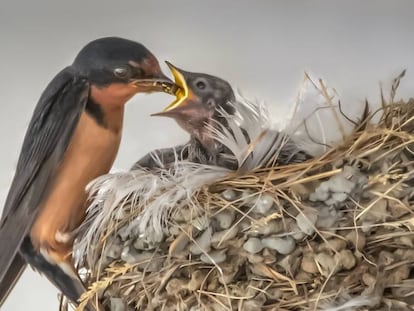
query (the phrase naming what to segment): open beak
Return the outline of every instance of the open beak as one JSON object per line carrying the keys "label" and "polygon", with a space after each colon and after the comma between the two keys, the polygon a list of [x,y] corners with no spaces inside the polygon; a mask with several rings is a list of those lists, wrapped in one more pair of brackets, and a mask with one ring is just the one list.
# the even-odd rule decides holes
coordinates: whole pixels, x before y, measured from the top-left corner
{"label": "open beak", "polygon": [[168,78],[168,77],[161,73],[158,76],[150,79],[135,79],[130,82],[132,84],[136,87],[139,88],[139,92],[163,92],[174,95],[176,89],[175,85],[172,80]]}
{"label": "open beak", "polygon": [[170,63],[171,62],[165,61],[171,71],[175,80],[175,84],[171,87],[171,91],[170,93],[175,95],[176,99],[161,112],[150,115],[152,116],[173,116],[181,110],[187,104],[186,100],[188,99],[189,95],[189,90],[185,79],[184,72]]}

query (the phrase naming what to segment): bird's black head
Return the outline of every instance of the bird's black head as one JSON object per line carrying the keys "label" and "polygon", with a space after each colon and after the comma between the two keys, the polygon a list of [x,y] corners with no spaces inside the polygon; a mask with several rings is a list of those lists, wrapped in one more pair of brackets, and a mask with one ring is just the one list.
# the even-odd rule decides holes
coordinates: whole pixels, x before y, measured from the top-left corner
{"label": "bird's black head", "polygon": [[78,74],[85,77],[93,84],[100,87],[104,87],[114,83],[128,84],[137,88],[137,92],[161,91],[170,92],[173,82],[162,73],[157,59],[146,47],[139,43],[126,39],[115,37],[108,37],[95,40],[87,44],[77,55],[72,66]]}
{"label": "bird's black head", "polygon": [[228,82],[218,77],[202,73],[189,72],[178,68],[167,62],[175,78],[176,90],[175,89],[176,100],[173,102],[161,112],[154,115],[171,117],[175,119],[179,125],[191,135],[195,137],[206,147],[212,143],[211,138],[211,134],[207,125],[215,121],[223,123],[227,120],[221,116],[220,110],[222,109],[231,115],[235,113],[234,103],[235,96],[231,86]]}

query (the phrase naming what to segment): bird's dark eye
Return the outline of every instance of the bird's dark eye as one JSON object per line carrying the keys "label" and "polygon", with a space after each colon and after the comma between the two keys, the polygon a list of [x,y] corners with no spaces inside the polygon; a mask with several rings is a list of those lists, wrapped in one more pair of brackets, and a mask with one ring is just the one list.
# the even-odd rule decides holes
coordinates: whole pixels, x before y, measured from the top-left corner
{"label": "bird's dark eye", "polygon": [[117,67],[119,68],[115,68],[113,72],[116,77],[123,79],[129,77],[130,69],[126,67]]}
{"label": "bird's dark eye", "polygon": [[197,81],[195,84],[198,89],[203,90],[206,88],[206,83],[203,81]]}

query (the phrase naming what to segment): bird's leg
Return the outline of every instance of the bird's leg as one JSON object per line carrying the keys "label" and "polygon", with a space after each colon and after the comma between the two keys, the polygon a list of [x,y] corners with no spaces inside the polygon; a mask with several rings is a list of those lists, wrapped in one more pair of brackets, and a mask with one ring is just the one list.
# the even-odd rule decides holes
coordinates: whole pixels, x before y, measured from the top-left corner
{"label": "bird's leg", "polygon": [[60,243],[66,244],[71,243],[74,241],[80,230],[79,226],[78,228],[70,232],[65,232],[58,230],[55,235],[55,240]]}
{"label": "bird's leg", "polygon": [[71,254],[75,235],[74,232],[63,229],[67,226],[63,226],[58,222],[43,221],[42,219],[44,215],[41,214],[32,228],[30,235],[34,248],[38,250],[44,257],[48,261],[52,264],[60,265],[62,263],[71,264],[72,258]]}
{"label": "bird's leg", "polygon": [[68,297],[73,302],[77,304],[80,297],[85,291],[85,287],[82,282],[74,266],[72,256],[73,242],[78,230],[71,230],[76,224],[69,225],[66,223],[60,223],[56,217],[54,221],[44,221],[48,216],[44,214],[41,214],[32,228],[30,235],[31,253],[29,251],[28,261],[34,268],[43,274],[62,291],[64,295]]}
{"label": "bird's leg", "polygon": [[[25,244],[22,248],[22,253],[29,264],[35,269],[39,271],[61,290],[64,295],[75,304],[78,305],[79,300],[86,289],[73,264],[71,251],[70,251],[72,243],[66,244],[60,243],[55,240],[51,242],[42,242],[38,250],[35,249],[29,237],[27,238]],[[84,310],[91,311],[100,311],[104,310],[100,304],[96,305],[93,301],[89,301]]]}

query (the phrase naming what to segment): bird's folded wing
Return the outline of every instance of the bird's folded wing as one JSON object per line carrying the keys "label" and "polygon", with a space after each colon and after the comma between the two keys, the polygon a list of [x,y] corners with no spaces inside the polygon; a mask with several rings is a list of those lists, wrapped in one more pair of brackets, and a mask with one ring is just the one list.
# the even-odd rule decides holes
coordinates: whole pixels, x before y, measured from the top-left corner
{"label": "bird's folded wing", "polygon": [[163,168],[167,168],[173,165],[176,161],[186,160],[188,156],[187,144],[182,144],[184,145],[179,145],[175,147],[159,149],[153,151],[147,154],[137,161],[131,168],[131,170],[134,170],[142,168],[151,169]]}
{"label": "bird's folded wing", "polygon": [[19,249],[21,243],[31,226],[37,213],[37,209],[47,190],[47,186],[60,162],[72,136],[88,97],[89,85],[86,79],[76,78],[69,67],[60,72],[49,84],[42,95],[35,109],[25,137],[14,177],[6,201],[0,223],[0,283],[2,280]]}

